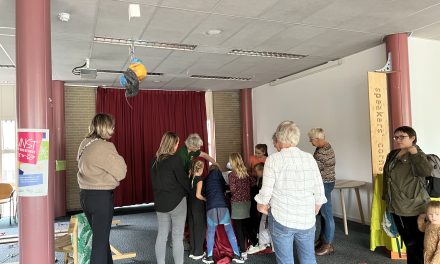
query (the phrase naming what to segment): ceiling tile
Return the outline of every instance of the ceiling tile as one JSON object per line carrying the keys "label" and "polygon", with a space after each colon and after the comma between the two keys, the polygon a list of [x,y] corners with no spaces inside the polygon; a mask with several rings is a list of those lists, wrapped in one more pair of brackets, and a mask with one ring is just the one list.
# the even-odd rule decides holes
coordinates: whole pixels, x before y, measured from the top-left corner
{"label": "ceiling tile", "polygon": [[422,38],[426,38],[440,40],[440,22],[437,22],[425,27],[418,29],[413,32],[413,36]]}
{"label": "ceiling tile", "polygon": [[199,11],[210,12],[214,7],[220,0],[183,0],[185,1],[179,0],[163,0],[161,4],[161,6],[171,7],[176,8],[187,10],[194,10]]}
{"label": "ceiling tile", "polygon": [[[185,43],[192,43],[196,44],[200,46],[209,46],[207,47],[217,46],[220,48],[221,43],[225,42],[229,38],[235,34],[247,24],[251,22],[250,19],[220,15],[213,14],[211,15],[193,30],[184,40]],[[211,29],[217,29],[222,30],[221,34],[217,35],[207,35],[206,32]]]}
{"label": "ceiling tile", "polygon": [[300,22],[305,18],[311,15],[317,11],[322,9],[336,1],[332,0],[294,0],[296,1],[288,0],[280,0],[271,8],[267,10],[267,11],[260,15],[261,18],[287,22]]}
{"label": "ceiling tile", "polygon": [[0,1],[0,27],[8,27],[15,28],[15,11],[16,1],[5,0],[1,0],[3,1]]}
{"label": "ceiling tile", "polygon": [[224,46],[239,49],[252,49],[256,47],[262,43],[286,29],[288,25],[282,23],[274,22],[259,21],[255,21],[252,23],[248,24],[244,27],[238,32],[221,44]]}
{"label": "ceiling tile", "polygon": [[[149,41],[168,42],[181,43],[184,38],[188,36],[191,31],[204,19],[209,14],[163,8],[158,8],[158,9],[153,16],[151,21],[150,21],[146,30],[141,38],[142,39]],[[192,43],[184,43],[187,44],[194,44]]]}
{"label": "ceiling tile", "polygon": [[256,17],[265,11],[273,6],[278,0],[264,0],[266,1],[258,0],[259,1],[251,0],[223,0],[212,10],[216,13],[246,17]]}
{"label": "ceiling tile", "polygon": [[412,14],[406,17],[395,19],[384,25],[373,29],[373,31],[378,32],[391,32],[389,33],[398,32],[411,32],[415,30],[420,29],[428,25],[434,24],[440,22],[440,5],[436,5],[436,6],[429,8],[423,10]]}
{"label": "ceiling tile", "polygon": [[286,29],[273,36],[264,42],[260,45],[255,48],[258,50],[262,50],[282,52],[286,52],[292,48],[292,47],[297,46],[304,42],[309,40],[320,34],[324,33],[327,30],[323,28],[309,26],[305,25],[293,25]]}
{"label": "ceiling tile", "polygon": [[[51,28],[52,36],[61,34],[68,35],[70,39],[85,40],[91,41],[95,27],[95,21],[98,8],[96,0],[94,1],[81,0],[75,1],[59,0],[57,1],[52,1],[51,12]],[[58,19],[58,13],[65,12],[70,13],[70,20],[67,22],[63,22]]]}
{"label": "ceiling tile", "polygon": [[125,2],[106,1],[102,1],[99,8],[99,13],[97,22],[95,36],[101,36],[128,39],[139,39],[142,35],[144,28],[151,19],[156,9],[157,8],[145,5],[140,5],[140,10],[141,18],[134,17],[129,20],[128,9],[129,4]]}
{"label": "ceiling tile", "polygon": [[182,51],[173,51],[170,55],[159,64],[154,70],[155,72],[168,73],[178,74],[182,73],[186,73],[187,69],[189,68],[197,62],[202,54],[196,52]]}

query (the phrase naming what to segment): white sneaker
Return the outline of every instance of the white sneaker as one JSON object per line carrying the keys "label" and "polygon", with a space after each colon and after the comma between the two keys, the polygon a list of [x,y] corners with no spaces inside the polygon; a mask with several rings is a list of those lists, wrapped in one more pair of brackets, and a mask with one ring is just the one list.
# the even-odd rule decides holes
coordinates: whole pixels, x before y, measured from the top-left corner
{"label": "white sneaker", "polygon": [[197,260],[202,259],[205,255],[205,251],[203,254],[199,256],[193,255],[192,254],[192,258],[190,255],[190,258],[194,259],[192,260]]}
{"label": "white sneaker", "polygon": [[245,260],[247,260],[247,254],[248,253],[244,252],[242,254],[241,252],[241,257]]}
{"label": "white sneaker", "polygon": [[193,256],[195,255],[191,254],[190,253],[189,258],[193,259],[195,257]]}
{"label": "white sneaker", "polygon": [[251,245],[246,252],[248,254],[254,254],[259,252],[265,249],[266,247],[263,245],[261,245],[261,246],[257,244],[256,246]]}

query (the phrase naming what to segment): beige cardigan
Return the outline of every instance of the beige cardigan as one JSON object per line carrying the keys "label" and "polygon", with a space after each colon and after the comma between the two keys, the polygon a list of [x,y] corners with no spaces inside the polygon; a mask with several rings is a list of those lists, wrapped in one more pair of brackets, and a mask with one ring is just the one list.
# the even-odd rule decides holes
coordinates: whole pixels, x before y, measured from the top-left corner
{"label": "beige cardigan", "polygon": [[[119,155],[113,143],[100,139],[92,141],[94,139],[86,138],[81,143],[78,152],[77,160],[78,162],[78,169],[77,178],[80,189],[97,190],[113,190],[119,185],[119,181],[125,178],[127,170],[126,164],[122,156]],[[86,146],[89,142],[90,144]]]}

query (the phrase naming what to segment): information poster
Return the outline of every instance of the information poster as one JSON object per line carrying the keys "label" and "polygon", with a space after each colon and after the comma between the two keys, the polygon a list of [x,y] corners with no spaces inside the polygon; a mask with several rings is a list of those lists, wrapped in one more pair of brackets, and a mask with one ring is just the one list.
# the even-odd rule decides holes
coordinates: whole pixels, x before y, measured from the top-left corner
{"label": "information poster", "polygon": [[18,185],[18,195],[24,197],[43,196],[47,196],[48,192],[49,156],[49,129],[18,129],[18,162],[19,166]]}

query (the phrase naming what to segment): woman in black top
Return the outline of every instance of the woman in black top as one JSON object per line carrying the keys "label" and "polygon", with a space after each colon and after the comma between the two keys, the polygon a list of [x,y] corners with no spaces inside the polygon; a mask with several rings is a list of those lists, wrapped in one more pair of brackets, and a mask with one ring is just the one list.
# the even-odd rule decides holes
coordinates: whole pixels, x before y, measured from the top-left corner
{"label": "woman in black top", "polygon": [[155,246],[156,259],[158,264],[165,264],[166,244],[171,225],[172,232],[173,254],[175,264],[183,264],[184,255],[183,240],[182,241],[187,210],[187,202],[186,197],[190,191],[190,184],[188,176],[185,172],[182,160],[178,156],[174,155],[179,143],[179,138],[177,134],[173,132],[166,132],[162,138],[159,148],[156,153],[156,158],[153,162],[151,169],[151,175],[155,205],[158,221],[158,233]]}

